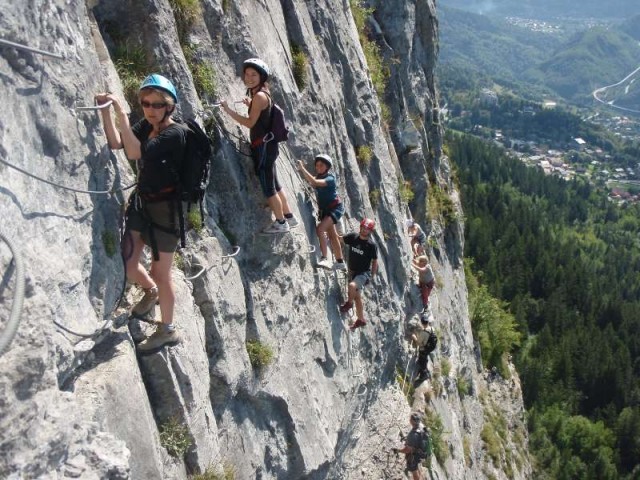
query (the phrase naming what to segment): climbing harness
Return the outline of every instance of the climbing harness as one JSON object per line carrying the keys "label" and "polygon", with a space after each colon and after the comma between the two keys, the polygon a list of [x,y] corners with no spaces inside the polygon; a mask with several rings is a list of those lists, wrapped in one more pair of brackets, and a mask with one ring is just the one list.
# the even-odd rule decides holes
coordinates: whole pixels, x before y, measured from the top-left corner
{"label": "climbing harness", "polygon": [[42,55],[47,56],[58,59],[64,60],[66,58],[62,55],[49,52],[39,49],[31,47],[18,43],[6,40],[0,38],[0,45],[9,46],[21,50],[23,50]]}
{"label": "climbing harness", "polygon": [[6,324],[4,331],[0,333],[0,355],[2,355],[11,343],[17,331],[20,322],[25,292],[25,269],[21,253],[16,248],[11,240],[0,231],[0,237],[7,245],[13,256],[12,263],[15,268],[15,275],[16,281],[15,285],[13,302],[9,319]]}
{"label": "climbing harness", "polygon": [[[192,267],[201,268],[195,275],[185,277],[185,280],[191,281],[197,279],[206,272],[207,272],[214,268],[217,264],[213,264],[207,267],[196,263],[192,265]],[[221,256],[220,259],[224,261],[224,260],[232,258],[238,255],[240,251],[240,246],[234,246],[234,252],[230,254]]]}
{"label": "climbing harness", "polygon": [[136,186],[136,183],[126,186],[127,187],[115,188],[115,187],[110,190],[104,190],[100,191],[94,190],[88,190],[78,189],[62,185],[45,179],[27,171],[9,162],[2,158],[0,158],[0,162],[32,178],[55,187],[78,193],[91,194],[100,194],[111,195],[118,192],[122,192],[130,189]]}

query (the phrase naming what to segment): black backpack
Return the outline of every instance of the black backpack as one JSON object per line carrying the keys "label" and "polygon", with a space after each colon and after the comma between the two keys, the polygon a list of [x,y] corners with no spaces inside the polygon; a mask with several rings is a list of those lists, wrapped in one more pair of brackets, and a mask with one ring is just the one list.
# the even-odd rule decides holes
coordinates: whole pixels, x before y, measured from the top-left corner
{"label": "black backpack", "polygon": [[187,202],[187,212],[189,212],[192,205],[199,204],[201,222],[204,221],[203,199],[209,179],[212,150],[211,140],[194,119],[188,119],[183,124],[187,130],[185,153],[178,171],[179,183],[179,208],[181,246],[185,248],[185,226],[182,202]]}
{"label": "black backpack", "polygon": [[424,347],[426,354],[429,354],[434,351],[437,346],[438,340],[437,336],[435,332],[436,331],[432,331]]}
{"label": "black backpack", "polygon": [[271,100],[272,103],[270,116],[270,131],[273,135],[273,141],[280,142],[287,141],[290,129],[286,122],[284,112],[282,108],[272,100],[271,95],[264,90],[263,93],[267,94]]}
{"label": "black backpack", "polygon": [[184,124],[187,128],[186,144],[185,153],[180,169],[179,175],[181,199],[189,204],[201,203],[208,183],[212,151],[212,147],[211,140],[194,119],[189,119]]}

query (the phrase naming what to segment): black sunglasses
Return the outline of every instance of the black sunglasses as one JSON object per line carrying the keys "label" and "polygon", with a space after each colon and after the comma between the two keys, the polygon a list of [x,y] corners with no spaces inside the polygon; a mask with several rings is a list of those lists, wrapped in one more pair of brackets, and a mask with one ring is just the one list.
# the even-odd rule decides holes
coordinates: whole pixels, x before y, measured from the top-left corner
{"label": "black sunglasses", "polygon": [[153,102],[141,101],[140,103],[143,108],[148,108],[159,109],[163,108],[167,106],[167,102]]}

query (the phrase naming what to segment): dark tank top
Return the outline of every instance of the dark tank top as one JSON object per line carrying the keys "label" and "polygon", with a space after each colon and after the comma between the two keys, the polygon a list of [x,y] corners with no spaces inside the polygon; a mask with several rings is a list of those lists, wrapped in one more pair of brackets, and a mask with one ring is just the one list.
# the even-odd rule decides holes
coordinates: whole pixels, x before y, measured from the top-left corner
{"label": "dark tank top", "polygon": [[[264,137],[270,130],[270,115],[272,103],[269,93],[264,90],[260,91],[266,94],[269,100],[268,107],[261,111],[260,115],[254,126],[250,130],[250,138],[251,142]],[[252,102],[249,106],[249,111],[251,111]]]}

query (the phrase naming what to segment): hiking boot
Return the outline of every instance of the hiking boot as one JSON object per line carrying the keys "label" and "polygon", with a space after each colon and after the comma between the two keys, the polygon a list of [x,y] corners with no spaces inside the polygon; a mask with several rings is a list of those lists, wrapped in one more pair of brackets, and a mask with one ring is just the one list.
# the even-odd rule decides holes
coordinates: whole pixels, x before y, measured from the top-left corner
{"label": "hiking boot", "polygon": [[132,308],[131,315],[138,317],[143,317],[147,315],[154,307],[158,300],[158,290],[157,286],[148,289],[144,289],[144,295],[140,301]]}
{"label": "hiking boot", "polygon": [[353,307],[353,303],[349,301],[346,301],[344,304],[339,307],[340,314],[341,313],[346,313]]}
{"label": "hiking boot", "polygon": [[286,217],[286,221],[291,229],[299,225],[299,222],[295,216],[291,216],[293,217]]}
{"label": "hiking boot", "polygon": [[331,267],[331,265],[328,259],[324,257],[317,261],[317,266],[321,268],[330,269]]}
{"label": "hiking boot", "polygon": [[363,319],[358,319],[350,326],[350,330],[353,331],[358,328],[366,325],[366,321]]}
{"label": "hiking boot", "polygon": [[176,330],[168,331],[163,326],[159,326],[153,334],[138,345],[137,350],[142,353],[150,353],[156,351],[165,346],[170,346],[179,344],[181,340],[180,336]]}
{"label": "hiking boot", "polygon": [[291,230],[288,222],[281,223],[276,220],[270,225],[264,229],[263,228],[263,233],[274,234],[283,233],[287,233]]}
{"label": "hiking boot", "polygon": [[347,271],[347,266],[345,262],[335,262],[334,264],[334,268],[339,271]]}

